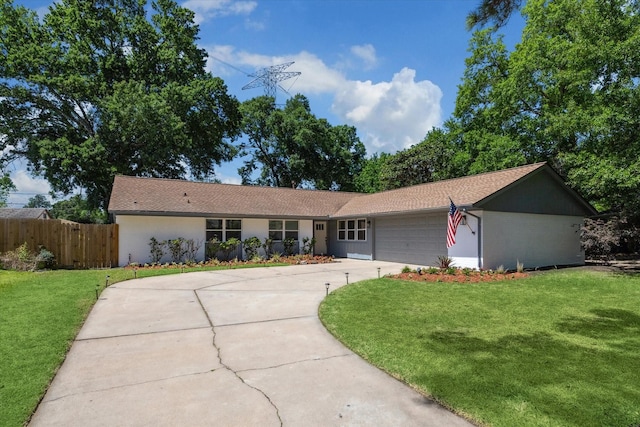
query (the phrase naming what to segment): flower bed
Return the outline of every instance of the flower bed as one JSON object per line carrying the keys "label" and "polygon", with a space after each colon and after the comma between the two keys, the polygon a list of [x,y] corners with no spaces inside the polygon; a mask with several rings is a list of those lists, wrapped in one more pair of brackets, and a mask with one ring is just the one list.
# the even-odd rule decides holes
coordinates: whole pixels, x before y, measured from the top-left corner
{"label": "flower bed", "polygon": [[323,256],[301,255],[293,255],[291,256],[282,256],[269,259],[253,260],[243,261],[245,260],[236,260],[222,261],[215,259],[193,263],[177,263],[173,262],[161,263],[151,263],[147,264],[131,263],[124,268],[128,269],[156,269],[179,268],[217,267],[226,267],[231,268],[242,265],[259,265],[282,264],[289,264],[293,265],[300,264],[310,264],[329,263],[334,261],[334,257]]}
{"label": "flower bed", "polygon": [[395,279],[422,282],[440,282],[463,283],[469,283],[492,282],[506,280],[518,279],[528,277],[528,274],[524,272],[511,272],[481,271],[468,269],[451,268],[447,269],[427,269],[419,271],[404,272],[399,274],[387,276]]}

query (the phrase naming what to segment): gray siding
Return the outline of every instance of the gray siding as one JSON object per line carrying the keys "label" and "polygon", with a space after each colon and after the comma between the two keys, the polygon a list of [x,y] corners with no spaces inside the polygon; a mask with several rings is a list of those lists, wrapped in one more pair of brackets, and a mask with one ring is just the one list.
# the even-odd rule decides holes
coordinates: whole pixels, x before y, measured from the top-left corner
{"label": "gray siding", "polygon": [[367,241],[339,241],[338,239],[337,220],[332,220],[328,222],[328,253],[336,257],[341,258],[373,259],[373,220],[371,226],[368,227],[367,232]]}
{"label": "gray siding", "polygon": [[548,170],[541,170],[540,172],[529,177],[521,182],[480,202],[475,205],[489,211],[511,212],[541,214],[580,216],[587,216],[595,214],[586,203],[581,203],[580,197],[573,193]]}
{"label": "gray siding", "polygon": [[430,266],[437,265],[438,256],[447,256],[446,240],[447,212],[442,212],[437,214],[405,216],[382,217],[375,220],[375,259],[380,260]]}

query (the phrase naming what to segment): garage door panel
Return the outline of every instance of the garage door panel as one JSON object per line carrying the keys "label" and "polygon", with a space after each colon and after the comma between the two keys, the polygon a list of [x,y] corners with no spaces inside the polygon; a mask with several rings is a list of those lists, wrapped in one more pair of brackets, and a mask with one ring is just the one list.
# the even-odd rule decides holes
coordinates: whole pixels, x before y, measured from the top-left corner
{"label": "garage door panel", "polygon": [[381,260],[427,265],[436,265],[438,256],[447,255],[446,242],[446,213],[437,215],[429,215],[381,218],[376,219],[375,226],[375,258]]}

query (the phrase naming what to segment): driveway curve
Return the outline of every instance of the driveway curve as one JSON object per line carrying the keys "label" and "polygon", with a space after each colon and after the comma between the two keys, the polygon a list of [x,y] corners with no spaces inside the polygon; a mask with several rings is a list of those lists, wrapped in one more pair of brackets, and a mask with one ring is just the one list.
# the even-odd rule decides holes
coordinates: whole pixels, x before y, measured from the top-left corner
{"label": "driveway curve", "polygon": [[30,426],[432,426],[471,426],[468,422],[367,363],[336,340],[325,330],[318,318],[317,309],[326,292],[325,283],[333,290],[349,282],[377,277],[379,267],[381,274],[400,272],[402,264],[344,259],[336,263],[190,273],[133,280],[114,284],[102,293],[31,421]]}

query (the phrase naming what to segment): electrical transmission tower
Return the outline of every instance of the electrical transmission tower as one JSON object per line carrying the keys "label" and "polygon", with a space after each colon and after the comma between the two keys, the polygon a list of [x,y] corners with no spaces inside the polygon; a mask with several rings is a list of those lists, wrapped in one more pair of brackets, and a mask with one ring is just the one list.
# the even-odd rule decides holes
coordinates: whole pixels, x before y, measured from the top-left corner
{"label": "electrical transmission tower", "polygon": [[254,73],[247,76],[252,77],[255,79],[241,88],[244,90],[264,86],[264,94],[271,97],[275,100],[278,87],[286,93],[289,93],[283,87],[278,84],[280,82],[295,77],[299,76],[302,72],[288,72],[282,71],[292,65],[294,61],[268,67],[261,69]]}

